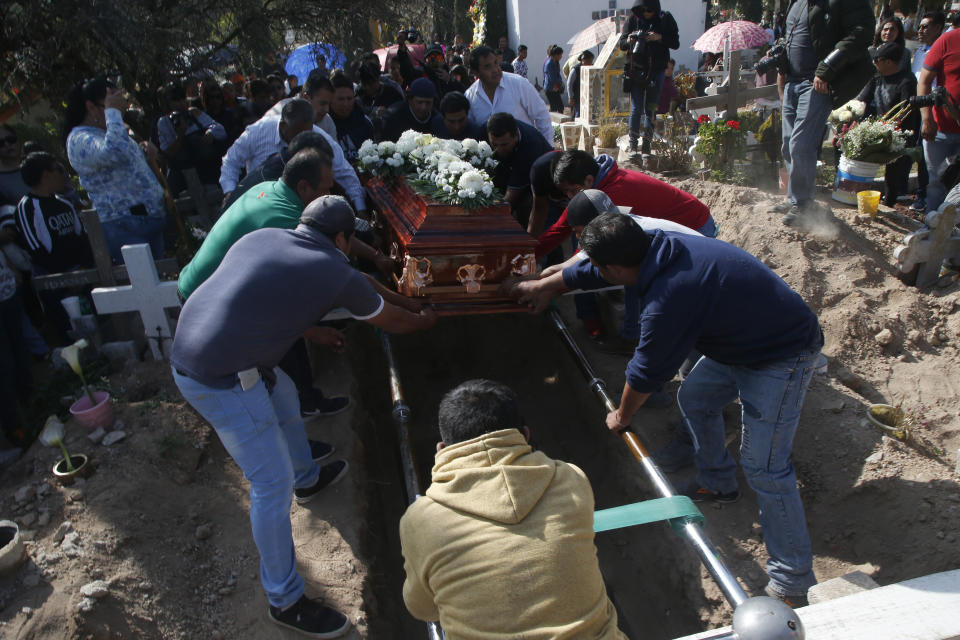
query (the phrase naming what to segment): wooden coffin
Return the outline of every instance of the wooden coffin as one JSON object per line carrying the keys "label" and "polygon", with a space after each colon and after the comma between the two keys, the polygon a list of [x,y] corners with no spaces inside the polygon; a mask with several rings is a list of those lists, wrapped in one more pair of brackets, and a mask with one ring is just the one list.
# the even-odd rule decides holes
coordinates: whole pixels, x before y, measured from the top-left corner
{"label": "wooden coffin", "polygon": [[398,291],[406,296],[421,298],[446,316],[529,310],[499,293],[499,285],[510,275],[529,275],[538,271],[534,255],[536,243],[510,214],[510,207],[506,203],[473,211],[433,201],[418,194],[401,178],[387,185],[378,177],[369,177],[364,183],[372,205],[375,225],[385,233],[384,249],[397,263],[394,280]]}

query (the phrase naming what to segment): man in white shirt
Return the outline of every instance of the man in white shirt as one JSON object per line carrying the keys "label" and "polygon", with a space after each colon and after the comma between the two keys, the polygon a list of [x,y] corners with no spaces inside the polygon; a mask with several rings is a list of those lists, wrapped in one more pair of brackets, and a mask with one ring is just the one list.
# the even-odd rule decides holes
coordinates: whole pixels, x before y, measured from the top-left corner
{"label": "man in white shirt", "polygon": [[[336,126],[329,113],[330,105],[333,95],[333,88],[329,78],[314,71],[310,75],[303,87],[299,97],[310,102],[315,111],[315,125],[332,138],[336,140]],[[293,98],[289,98],[280,101],[269,110],[266,115],[279,119],[284,105]]]}
{"label": "man in white shirt", "polygon": [[242,168],[249,172],[256,168],[272,155],[287,147],[288,143],[299,133],[311,129],[327,138],[333,152],[333,167],[334,179],[346,192],[359,214],[363,215],[367,211],[365,194],[354,169],[346,161],[338,143],[314,123],[316,112],[308,101],[297,98],[289,101],[283,107],[279,118],[269,113],[248,127],[224,155],[221,168],[220,183],[226,201],[238,183]]}
{"label": "man in white shirt", "polygon": [[472,123],[476,125],[483,125],[492,114],[498,112],[510,113],[518,120],[534,126],[549,142],[554,140],[552,121],[546,105],[532,85],[517,74],[502,71],[496,60],[496,54],[488,47],[482,46],[474,49],[470,55],[470,68],[479,78],[467,90],[465,94],[471,104],[469,116]]}

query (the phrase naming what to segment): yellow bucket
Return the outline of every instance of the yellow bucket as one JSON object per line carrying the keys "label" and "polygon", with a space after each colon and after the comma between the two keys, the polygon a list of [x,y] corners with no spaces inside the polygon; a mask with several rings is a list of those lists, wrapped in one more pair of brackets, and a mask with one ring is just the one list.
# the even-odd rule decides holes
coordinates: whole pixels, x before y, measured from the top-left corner
{"label": "yellow bucket", "polygon": [[871,190],[857,192],[857,197],[858,213],[863,214],[868,214],[872,217],[876,219],[881,195],[880,191]]}

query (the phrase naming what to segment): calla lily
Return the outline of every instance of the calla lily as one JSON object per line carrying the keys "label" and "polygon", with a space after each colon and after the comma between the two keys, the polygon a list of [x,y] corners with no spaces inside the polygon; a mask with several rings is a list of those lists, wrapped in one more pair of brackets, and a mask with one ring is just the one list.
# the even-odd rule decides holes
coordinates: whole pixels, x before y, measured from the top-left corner
{"label": "calla lily", "polygon": [[73,471],[74,469],[68,452],[63,441],[64,433],[64,424],[55,416],[49,416],[39,437],[40,441],[45,445],[50,447],[59,446],[63,454],[64,460],[66,461],[67,471]]}
{"label": "calla lily", "polygon": [[61,349],[61,356],[69,365],[74,372],[80,377],[87,395],[91,403],[91,406],[96,405],[96,401],[86,381],[80,362],[79,351],[89,345],[86,339],[81,338],[71,345]]}

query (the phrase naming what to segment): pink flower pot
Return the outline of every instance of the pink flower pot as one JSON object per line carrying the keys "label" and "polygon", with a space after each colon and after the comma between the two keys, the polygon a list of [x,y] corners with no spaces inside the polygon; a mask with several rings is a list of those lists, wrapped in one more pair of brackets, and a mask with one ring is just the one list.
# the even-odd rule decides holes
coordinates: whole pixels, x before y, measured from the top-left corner
{"label": "pink flower pot", "polygon": [[69,411],[90,433],[101,427],[105,430],[109,430],[114,422],[114,415],[110,401],[110,394],[103,391],[94,391],[93,395],[97,403],[92,405],[89,397],[85,394],[78,400],[72,404]]}

